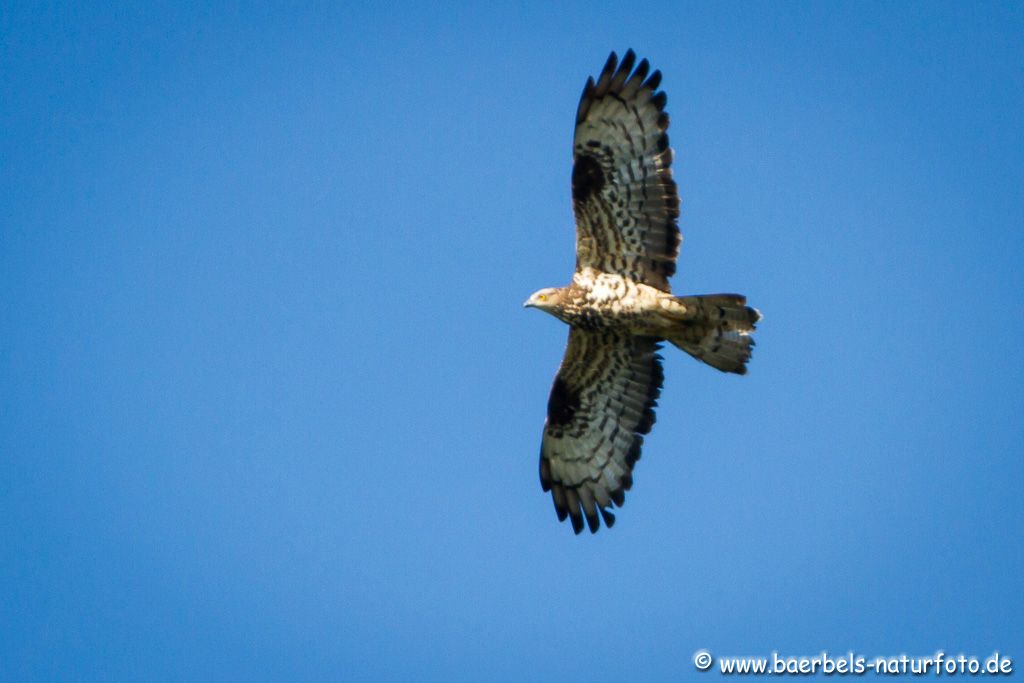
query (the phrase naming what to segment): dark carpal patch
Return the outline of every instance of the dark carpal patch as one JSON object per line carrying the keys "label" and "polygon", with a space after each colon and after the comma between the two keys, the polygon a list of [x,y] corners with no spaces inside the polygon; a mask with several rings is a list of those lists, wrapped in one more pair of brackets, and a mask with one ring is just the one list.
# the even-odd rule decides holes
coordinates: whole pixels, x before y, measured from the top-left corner
{"label": "dark carpal patch", "polygon": [[553,426],[562,426],[571,422],[580,405],[580,399],[579,394],[571,390],[561,377],[556,377],[553,385],[548,404],[548,425]]}
{"label": "dark carpal patch", "polygon": [[588,198],[602,189],[605,184],[605,176],[600,164],[595,158],[586,154],[577,157],[573,167],[572,178],[572,191],[573,199],[578,202],[585,202]]}

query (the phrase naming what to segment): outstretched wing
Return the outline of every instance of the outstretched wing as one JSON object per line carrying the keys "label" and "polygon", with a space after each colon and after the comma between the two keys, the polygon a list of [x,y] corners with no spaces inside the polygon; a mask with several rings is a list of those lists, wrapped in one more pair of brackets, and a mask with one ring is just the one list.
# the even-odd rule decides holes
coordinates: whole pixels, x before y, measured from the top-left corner
{"label": "outstretched wing", "polygon": [[654,410],[663,380],[657,339],[610,331],[587,331],[573,328],[570,332],[567,348],[551,392],[540,457],[540,477],[543,490],[551,492],[556,512],[560,521],[570,517],[575,533],[582,532],[584,516],[592,534],[599,528],[598,512],[610,528],[616,519],[608,508],[624,505],[624,492],[632,486],[632,467],[640,455],[644,434],[649,432],[655,420]]}
{"label": "outstretched wing", "polygon": [[659,70],[649,74],[648,60],[642,60],[634,71],[635,54],[630,49],[619,64],[613,51],[596,83],[590,77],[583,91],[576,116],[572,189],[577,228],[577,271],[587,267],[622,275],[669,292],[668,279],[675,271],[680,239],[677,223],[679,204],[677,189],[670,170],[672,155],[666,132],[670,121],[664,110],[666,94],[656,91],[662,78]]}

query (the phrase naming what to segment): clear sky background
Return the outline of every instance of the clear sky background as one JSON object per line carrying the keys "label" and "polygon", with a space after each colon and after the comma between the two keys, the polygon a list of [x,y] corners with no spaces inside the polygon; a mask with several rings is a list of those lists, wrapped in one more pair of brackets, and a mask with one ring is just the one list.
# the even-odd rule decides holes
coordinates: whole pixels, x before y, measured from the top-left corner
{"label": "clear sky background", "polygon": [[[693,674],[693,651],[740,655],[1007,653],[1024,669],[1024,377],[1019,356],[1024,323],[1024,6],[1020,3],[692,3],[418,4],[194,7],[173,3],[0,6],[0,680],[673,679]],[[765,314],[749,376],[725,376],[669,348],[659,414],[615,529],[575,538],[538,485],[537,458],[548,390],[565,345],[566,327],[520,305],[534,289],[567,283],[574,263],[569,176],[573,116],[585,78],[630,46],[663,71],[682,206],[678,292],[742,291]]]}

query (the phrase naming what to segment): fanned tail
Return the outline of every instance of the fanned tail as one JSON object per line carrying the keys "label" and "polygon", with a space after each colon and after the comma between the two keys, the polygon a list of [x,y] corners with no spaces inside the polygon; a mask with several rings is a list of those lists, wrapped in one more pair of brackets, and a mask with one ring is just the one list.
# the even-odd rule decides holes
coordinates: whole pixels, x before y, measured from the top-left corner
{"label": "fanned tail", "polygon": [[699,360],[725,372],[744,374],[755,342],[750,335],[762,316],[756,309],[746,306],[746,297],[735,294],[715,294],[711,295],[666,298],[662,301],[663,313],[666,319],[671,321],[671,326],[665,337],[671,343]]}

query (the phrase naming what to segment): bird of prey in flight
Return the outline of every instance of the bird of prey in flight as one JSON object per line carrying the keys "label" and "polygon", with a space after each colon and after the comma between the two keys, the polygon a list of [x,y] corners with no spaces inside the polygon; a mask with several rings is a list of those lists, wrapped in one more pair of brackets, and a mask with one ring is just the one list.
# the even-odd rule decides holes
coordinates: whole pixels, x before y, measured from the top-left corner
{"label": "bird of prey in flight", "polygon": [[680,203],[671,171],[672,154],[667,134],[666,94],[658,90],[662,75],[628,50],[620,63],[613,51],[596,82],[589,77],[577,108],[573,146],[572,193],[576,227],[576,268],[569,286],[537,290],[523,305],[549,313],[570,326],[567,348],[550,393],[540,455],[540,480],[544,491],[550,491],[559,521],[569,518],[576,535],[582,531],[585,521],[593,534],[603,521],[610,528],[616,519],[610,508],[622,506],[643,441],[655,421],[654,410],[663,380],[659,342],[666,341],[718,370],[744,375],[754,342],[750,335],[761,315],[739,294],[673,296],[668,279],[674,274],[681,239],[677,224]]}

